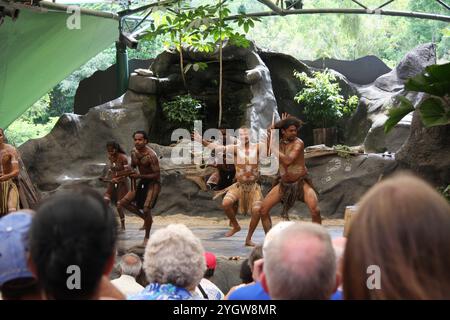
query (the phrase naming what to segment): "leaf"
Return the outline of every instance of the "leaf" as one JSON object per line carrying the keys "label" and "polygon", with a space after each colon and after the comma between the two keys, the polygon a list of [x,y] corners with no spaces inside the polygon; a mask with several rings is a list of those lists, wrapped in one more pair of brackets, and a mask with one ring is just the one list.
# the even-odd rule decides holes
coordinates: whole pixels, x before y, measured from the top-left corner
{"label": "leaf", "polygon": [[450,28],[446,27],[448,28],[443,29],[442,32],[443,36],[446,37],[450,37]]}
{"label": "leaf", "polygon": [[247,32],[248,34],[249,28],[249,27],[248,23],[244,23],[243,27],[246,34]]}
{"label": "leaf", "polygon": [[193,68],[196,72],[198,70],[195,70],[195,64],[194,67],[193,66],[190,62],[189,65],[188,63],[184,69],[184,73],[187,74],[187,73],[192,66]]}
{"label": "leaf", "polygon": [[422,119],[423,124],[427,127],[450,124],[450,112],[446,110],[442,100],[435,98],[429,98],[423,101],[419,107],[420,112]]}
{"label": "leaf", "polygon": [[407,80],[405,87],[407,90],[419,92],[424,92],[429,94],[444,97],[442,96],[450,94],[450,63],[445,64],[428,66],[425,71],[418,75]]}
{"label": "leaf", "polygon": [[196,73],[198,71],[200,67],[199,66],[196,62],[193,66],[193,69]]}
{"label": "leaf", "polygon": [[414,107],[412,103],[404,97],[400,95],[399,99],[401,102],[400,106],[391,108],[388,113],[388,118],[384,125],[384,130],[385,134],[386,134],[394,128],[397,123],[401,121],[401,119],[411,112],[414,111]]}

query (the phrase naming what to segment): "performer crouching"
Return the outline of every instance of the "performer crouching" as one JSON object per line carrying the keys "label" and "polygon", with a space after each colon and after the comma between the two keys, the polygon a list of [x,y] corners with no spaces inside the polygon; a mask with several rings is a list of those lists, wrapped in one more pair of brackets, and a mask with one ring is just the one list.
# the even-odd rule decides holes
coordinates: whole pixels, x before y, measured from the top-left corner
{"label": "performer crouching", "polygon": [[304,150],[304,144],[302,140],[297,137],[298,131],[302,124],[301,120],[291,116],[289,116],[275,124],[275,129],[279,129],[281,133],[280,145],[279,150],[273,150],[274,154],[279,157],[279,182],[272,188],[263,201],[260,213],[263,226],[266,233],[270,230],[271,226],[270,211],[280,201],[283,205],[282,217],[289,221],[288,212],[294,205],[297,200],[303,201],[308,206],[313,222],[321,224],[321,219],[320,210],[318,206],[318,198],[313,186],[312,182],[308,175],[307,169],[305,165]]}

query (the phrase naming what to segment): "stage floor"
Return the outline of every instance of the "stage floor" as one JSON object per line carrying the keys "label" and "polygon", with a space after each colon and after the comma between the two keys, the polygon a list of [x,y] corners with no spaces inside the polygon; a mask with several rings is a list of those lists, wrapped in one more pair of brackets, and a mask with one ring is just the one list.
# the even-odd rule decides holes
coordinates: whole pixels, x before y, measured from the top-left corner
{"label": "stage floor", "polygon": [[[246,257],[250,252],[252,248],[244,246],[244,242],[248,229],[249,218],[240,219],[241,231],[230,237],[224,237],[225,233],[229,230],[226,219],[214,217],[210,218],[202,217],[193,217],[181,215],[165,216],[155,217],[152,232],[171,223],[182,223],[187,225],[193,232],[197,236],[201,239],[205,250],[213,252],[218,256],[223,256],[228,257],[237,256]],[[119,251],[126,252],[129,248],[141,245],[144,235],[144,231],[139,229],[143,223],[141,219],[133,216],[126,216],[126,232],[119,234]],[[334,220],[324,220],[324,225],[329,232],[332,238],[340,237],[343,233],[343,220]],[[264,238],[264,233],[260,222],[252,240],[258,244],[262,243]],[[281,221],[278,217],[274,217],[273,222]],[[293,218],[293,220],[301,220]]]}

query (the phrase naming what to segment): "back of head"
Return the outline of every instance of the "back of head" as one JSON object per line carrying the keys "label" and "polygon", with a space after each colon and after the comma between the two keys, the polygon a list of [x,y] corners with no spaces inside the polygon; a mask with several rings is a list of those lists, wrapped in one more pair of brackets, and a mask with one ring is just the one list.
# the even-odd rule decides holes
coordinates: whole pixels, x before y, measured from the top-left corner
{"label": "back of head", "polygon": [[274,299],[294,300],[309,299],[329,299],[335,288],[336,284],[336,263],[335,254],[331,243],[331,239],[326,229],[319,225],[311,223],[295,223],[284,229],[282,233],[270,241],[264,249],[264,271],[267,285],[270,296]]}
{"label": "back of head", "polygon": [[[403,174],[383,181],[372,188],[360,201],[357,213],[351,225],[344,257],[344,296],[348,299],[450,299],[450,244],[448,237],[450,226],[450,205],[431,186],[415,177]],[[366,284],[370,268],[378,273],[379,287],[374,277],[373,289],[369,289]]]}
{"label": "back of head", "polygon": [[253,282],[252,271],[250,267],[249,260],[247,259],[245,259],[242,263],[241,265],[240,272],[239,276],[242,281],[242,283],[247,284]]}
{"label": "back of head", "polygon": [[128,253],[126,254],[125,254],[121,257],[120,262],[121,274],[131,276],[135,278],[138,277],[141,272],[142,266],[142,262],[139,256],[133,253]]}
{"label": "back of head", "polygon": [[39,208],[31,226],[30,243],[31,258],[41,286],[48,299],[90,299],[95,295],[98,285],[110,259],[113,256],[116,238],[116,223],[115,218],[111,211],[104,203],[100,195],[90,190],[83,190],[73,191],[53,196],[43,202]]}
{"label": "back of head", "polygon": [[267,247],[272,240],[276,238],[283,233],[283,230],[290,226],[294,224],[294,222],[292,221],[281,221],[271,228],[267,234],[265,236],[263,244],[262,251],[263,256],[265,255],[265,251]]}
{"label": "back of head", "polygon": [[248,264],[251,270],[252,272],[253,270],[255,261],[256,261],[263,258],[263,256],[262,245],[258,245],[254,247],[249,256],[248,260]]}
{"label": "back of head", "polygon": [[200,240],[185,225],[179,224],[171,224],[166,227],[155,231],[151,236],[145,250],[143,267],[148,279],[149,283],[172,284],[178,287],[184,288],[189,290],[195,288],[203,277],[206,266],[203,247]]}

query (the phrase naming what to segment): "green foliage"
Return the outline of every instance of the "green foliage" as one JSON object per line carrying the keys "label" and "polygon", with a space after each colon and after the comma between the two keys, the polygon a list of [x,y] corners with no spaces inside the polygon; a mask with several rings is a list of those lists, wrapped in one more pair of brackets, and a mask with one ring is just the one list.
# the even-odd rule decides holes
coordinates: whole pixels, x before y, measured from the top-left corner
{"label": "green foliage", "polygon": [[50,112],[49,110],[50,98],[49,94],[46,94],[24,113],[21,118],[25,121],[31,124],[45,124],[50,121]]}
{"label": "green foliage", "polygon": [[56,117],[51,117],[47,123],[41,124],[35,124],[20,118],[13,122],[5,131],[9,143],[17,147],[27,141],[31,139],[35,139],[40,138],[48,134],[57,122],[58,118]]}
{"label": "green foliage", "polygon": [[[439,65],[432,65],[428,67],[420,74],[407,80],[405,87],[408,91],[422,92],[429,94],[418,106],[424,126],[427,127],[450,124],[450,63]],[[388,119],[385,124],[384,130],[386,134],[405,116],[410,112],[414,111],[414,107],[410,101],[404,97],[400,97],[400,106],[390,109],[388,115]]]}
{"label": "green foliage", "polygon": [[235,45],[247,47],[249,43],[244,34],[236,31],[237,27],[242,27],[245,33],[255,26],[255,21],[261,21],[257,18],[247,17],[241,17],[235,21],[228,21],[223,19],[229,16],[231,12],[226,2],[217,2],[213,4],[210,2],[194,7],[183,5],[182,1],[178,1],[178,6],[166,11],[164,15],[155,18],[155,23],[152,27],[146,34],[143,39],[152,40],[160,36],[167,36],[163,44],[167,47],[173,46],[179,51],[182,46],[190,46],[201,52],[214,52],[217,41],[227,39]]}
{"label": "green foliage", "polygon": [[189,95],[180,96],[176,97],[175,100],[164,102],[162,105],[163,112],[171,123],[177,126],[191,130],[192,130],[194,121],[199,120],[200,116],[200,112],[203,106],[201,102],[193,98]]}
{"label": "green foliage", "polygon": [[397,123],[401,121],[401,119],[407,115],[411,112],[414,111],[414,107],[410,101],[404,97],[403,96],[399,96],[400,106],[395,108],[391,108],[388,112],[388,118],[385,123],[384,128],[384,132],[387,133],[394,128]]}
{"label": "green foliage", "polygon": [[352,151],[350,147],[346,145],[342,145],[341,144],[337,145],[334,145],[333,148],[337,153],[338,156],[344,158],[350,158],[351,156]]}
{"label": "green foliage", "polygon": [[309,77],[306,73],[294,71],[295,77],[305,86],[294,98],[295,102],[304,104],[304,112],[306,119],[312,123],[314,127],[327,127],[334,126],[339,119],[352,113],[357,107],[359,100],[355,95],[346,100],[340,93],[341,90],[337,82],[335,76],[328,70],[321,72],[313,72],[313,76]]}
{"label": "green foliage", "polygon": [[437,190],[450,204],[450,184],[446,186],[442,186],[438,188],[437,189]]}
{"label": "green foliage", "polygon": [[[265,18],[249,32],[248,38],[255,41],[260,47],[292,55],[298,59],[307,60],[314,60],[320,58],[332,58],[346,60],[359,58],[366,55],[374,55],[380,58],[391,68],[395,66],[406,53],[418,45],[429,42],[436,42],[438,59],[450,60],[450,37],[445,37],[441,31],[448,27],[448,23],[423,19],[413,19],[409,18],[373,15],[327,14],[313,14],[309,15],[291,15],[282,17],[278,16]],[[423,12],[427,10],[433,13],[448,14],[448,10],[435,1],[429,0],[397,0],[382,9]],[[350,0],[316,0],[304,2],[307,9],[343,6],[350,7],[359,7]],[[245,3],[248,12],[257,11],[262,11],[263,8],[248,8],[258,1],[243,1],[236,2],[237,7],[240,3]],[[375,0],[362,0],[364,4],[370,8],[375,8],[385,1]]]}
{"label": "green foliage", "polygon": [[42,137],[49,133],[57,121],[58,117],[50,117],[50,98],[49,94],[46,94],[17,119],[6,128],[6,135],[10,144],[17,146],[19,146],[30,139],[34,139]]}

